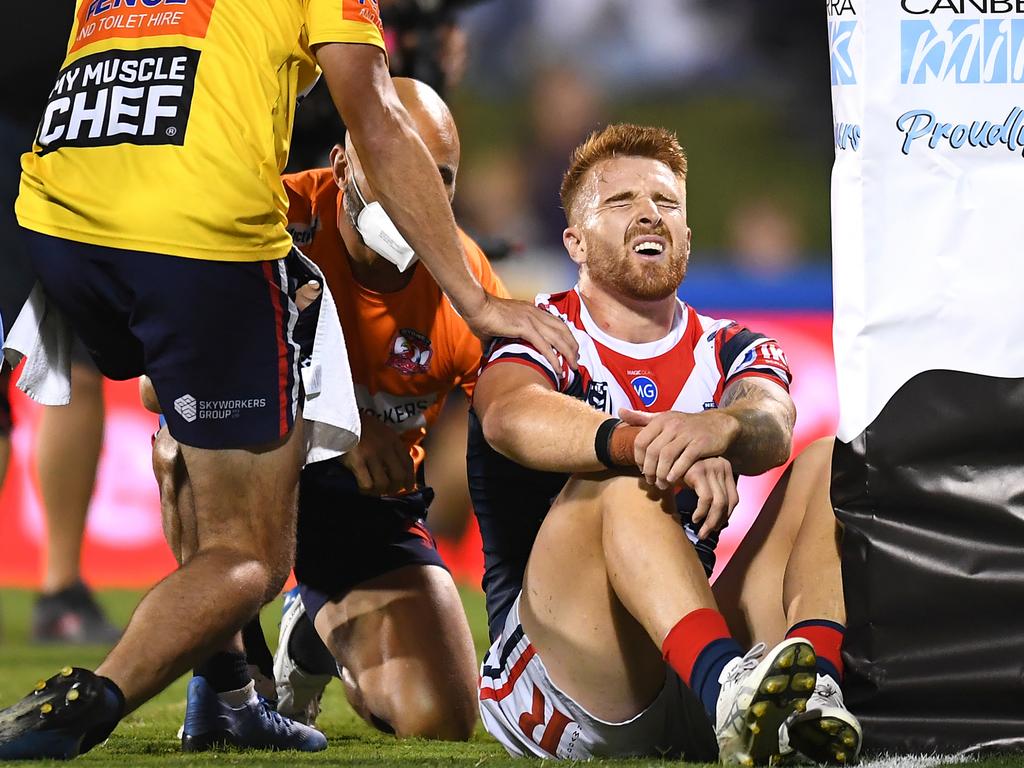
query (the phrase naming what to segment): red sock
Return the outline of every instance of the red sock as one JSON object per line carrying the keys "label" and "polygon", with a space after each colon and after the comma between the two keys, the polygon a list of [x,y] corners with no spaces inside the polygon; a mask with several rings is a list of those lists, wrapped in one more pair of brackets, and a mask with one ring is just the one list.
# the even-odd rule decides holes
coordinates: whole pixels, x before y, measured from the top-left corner
{"label": "red sock", "polygon": [[663,657],[689,687],[691,683],[694,665],[700,655],[709,645],[717,640],[732,639],[723,616],[715,609],[703,608],[692,611],[684,616],[669,632],[663,641],[662,648]]}
{"label": "red sock", "polygon": [[838,682],[842,682],[844,668],[841,652],[841,648],[845,632],[845,626],[829,620],[809,620],[797,623],[786,633],[786,638],[799,637],[808,640],[814,648],[818,661],[818,672],[832,676]]}
{"label": "red sock", "polygon": [[718,680],[723,669],[731,660],[743,656],[742,649],[730,635],[725,621],[720,613],[712,609],[698,609],[684,616],[669,632],[662,644],[663,656],[684,682],[698,696],[713,722],[721,686]]}

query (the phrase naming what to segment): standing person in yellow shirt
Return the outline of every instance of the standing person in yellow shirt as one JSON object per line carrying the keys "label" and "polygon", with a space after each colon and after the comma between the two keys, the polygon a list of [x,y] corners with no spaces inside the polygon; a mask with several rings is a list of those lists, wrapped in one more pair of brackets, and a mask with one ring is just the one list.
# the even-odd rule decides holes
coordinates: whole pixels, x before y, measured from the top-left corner
{"label": "standing person in yellow shirt", "polygon": [[78,0],[67,56],[43,113],[33,150],[25,155],[17,210],[35,271],[49,299],[67,316],[104,374],[117,380],[148,374],[185,459],[197,510],[197,552],[142,600],[121,640],[95,672],[69,667],[0,715],[0,758],[75,757],[105,739],[124,715],[138,707],[242,627],[282,586],[292,562],[296,488],[303,455],[297,349],[293,336],[296,313],[283,265],[292,243],[286,228],[287,200],[279,177],[287,158],[295,102],[322,71],[379,201],[475,333],[523,337],[551,356],[575,359],[576,345],[560,321],[526,305],[489,296],[467,267],[440,176],[396,95],[388,74],[376,0]]}

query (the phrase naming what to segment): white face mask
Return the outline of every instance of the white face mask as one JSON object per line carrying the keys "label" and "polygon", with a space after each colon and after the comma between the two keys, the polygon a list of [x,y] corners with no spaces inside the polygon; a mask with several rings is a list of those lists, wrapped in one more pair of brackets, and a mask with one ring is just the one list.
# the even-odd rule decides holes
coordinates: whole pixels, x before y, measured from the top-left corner
{"label": "white face mask", "polygon": [[355,226],[366,245],[382,257],[396,266],[402,273],[416,261],[417,257],[413,249],[404,238],[379,202],[367,203],[353,177],[352,186],[363,206],[355,222]]}

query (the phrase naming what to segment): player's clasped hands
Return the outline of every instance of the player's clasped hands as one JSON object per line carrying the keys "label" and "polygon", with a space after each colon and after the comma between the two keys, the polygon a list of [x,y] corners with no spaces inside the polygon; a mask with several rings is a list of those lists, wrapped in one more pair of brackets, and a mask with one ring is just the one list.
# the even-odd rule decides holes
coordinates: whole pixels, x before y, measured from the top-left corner
{"label": "player's clasped hands", "polygon": [[571,368],[577,369],[579,347],[571,332],[561,319],[538,308],[531,303],[488,295],[487,301],[482,305],[482,309],[471,316],[467,314],[462,315],[472,331],[481,338],[499,337],[520,338],[542,353],[556,372],[562,368],[560,357],[565,359]]}
{"label": "player's clasped hands", "polygon": [[361,436],[358,445],[340,458],[341,463],[352,472],[362,493],[375,496],[394,495],[404,490],[410,491],[416,486],[413,462],[409,451],[397,434],[373,415],[363,412],[361,416]]}
{"label": "player's clasped hands", "polygon": [[729,449],[738,427],[734,417],[717,411],[689,414],[671,411],[655,414],[623,409],[618,414],[627,425],[642,427],[634,442],[634,458],[647,483],[662,490],[674,488],[681,483],[693,489],[698,497],[698,504],[692,518],[695,524],[703,523],[699,533],[700,539],[724,527],[738,502],[738,495],[731,463],[722,456]]}

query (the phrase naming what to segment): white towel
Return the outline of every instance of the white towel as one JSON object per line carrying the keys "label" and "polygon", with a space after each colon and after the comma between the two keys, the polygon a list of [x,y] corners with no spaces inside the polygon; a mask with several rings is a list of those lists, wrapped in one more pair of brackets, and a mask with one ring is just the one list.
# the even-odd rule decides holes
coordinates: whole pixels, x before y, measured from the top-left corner
{"label": "white towel", "polygon": [[357,444],[360,434],[360,421],[344,336],[336,306],[324,276],[316,265],[296,249],[297,253],[307,268],[316,275],[323,290],[311,357],[301,368],[305,395],[303,411],[306,445],[306,462],[310,463],[332,459],[350,450]]}
{"label": "white towel", "polygon": [[44,405],[67,405],[71,398],[71,353],[72,332],[67,320],[57,307],[48,302],[41,284],[37,282],[3,343],[3,357],[13,370],[23,358],[27,358],[23,371],[17,382],[18,388],[35,401]]}

